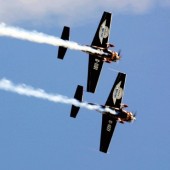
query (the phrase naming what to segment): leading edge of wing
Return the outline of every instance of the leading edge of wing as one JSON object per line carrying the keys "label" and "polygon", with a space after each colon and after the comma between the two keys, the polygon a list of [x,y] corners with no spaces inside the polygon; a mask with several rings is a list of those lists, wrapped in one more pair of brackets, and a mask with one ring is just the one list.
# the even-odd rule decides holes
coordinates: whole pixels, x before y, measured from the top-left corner
{"label": "leading edge of wing", "polygon": [[114,120],[110,115],[106,113],[107,114],[103,114],[102,117],[102,123],[101,132],[100,147],[100,151],[106,153],[107,153],[112,137],[115,127],[117,122],[115,118]]}
{"label": "leading edge of wing", "polygon": [[102,68],[103,64],[103,60],[101,58],[90,55],[89,56],[88,71],[87,86],[87,92],[89,92],[94,93],[98,82],[99,78]]}

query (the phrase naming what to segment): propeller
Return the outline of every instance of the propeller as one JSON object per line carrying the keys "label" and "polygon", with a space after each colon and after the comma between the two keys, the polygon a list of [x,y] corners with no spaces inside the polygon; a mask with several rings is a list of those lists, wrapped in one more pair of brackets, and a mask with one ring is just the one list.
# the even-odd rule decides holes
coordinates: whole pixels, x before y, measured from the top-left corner
{"label": "propeller", "polygon": [[122,58],[121,53],[121,48],[118,52],[118,56],[121,58]]}
{"label": "propeller", "polygon": [[134,112],[132,112],[133,116],[135,119],[136,121],[137,111]]}

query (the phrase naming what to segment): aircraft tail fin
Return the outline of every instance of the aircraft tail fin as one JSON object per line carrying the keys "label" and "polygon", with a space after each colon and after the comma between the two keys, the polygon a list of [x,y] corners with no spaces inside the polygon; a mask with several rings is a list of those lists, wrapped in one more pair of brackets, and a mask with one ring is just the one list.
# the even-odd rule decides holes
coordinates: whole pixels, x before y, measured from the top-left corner
{"label": "aircraft tail fin", "polygon": [[[61,37],[61,39],[65,40],[69,40],[70,30],[70,28],[66,26],[64,26],[63,31]],[[60,46],[59,45],[58,52],[58,57],[59,59],[63,59],[67,50],[67,48]]]}
{"label": "aircraft tail fin", "polygon": [[[82,102],[83,94],[83,86],[78,85],[75,93],[74,98],[80,102]],[[77,115],[80,108],[80,107],[72,105],[71,110],[70,117],[76,118]]]}

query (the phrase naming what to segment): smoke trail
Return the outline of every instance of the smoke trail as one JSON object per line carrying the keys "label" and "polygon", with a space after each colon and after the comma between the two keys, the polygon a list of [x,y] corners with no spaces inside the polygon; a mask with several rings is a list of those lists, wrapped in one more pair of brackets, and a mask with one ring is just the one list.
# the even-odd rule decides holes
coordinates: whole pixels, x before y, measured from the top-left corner
{"label": "smoke trail", "polygon": [[11,81],[4,78],[0,80],[0,89],[3,90],[10,92],[16,93],[21,95],[30,96],[28,97],[33,97],[50,101],[50,102],[66,104],[74,105],[76,106],[85,108],[91,110],[96,110],[100,112],[109,112],[113,114],[115,114],[116,113],[112,110],[108,108],[103,109],[98,105],[91,105],[85,102],[79,102],[78,100],[71,98],[66,97],[66,96],[55,94],[50,94],[41,89],[34,89],[33,87],[22,84],[16,85],[12,82]]}
{"label": "smoke trail", "polygon": [[29,41],[39,43],[47,44],[55,46],[62,46],[70,49],[77,50],[85,51],[93,53],[97,53],[100,54],[101,52],[90,47],[86,46],[79,45],[78,43],[70,41],[66,41],[59,38],[35,31],[28,31],[21,28],[8,26],[6,24],[2,23],[0,23],[0,36],[5,36]]}

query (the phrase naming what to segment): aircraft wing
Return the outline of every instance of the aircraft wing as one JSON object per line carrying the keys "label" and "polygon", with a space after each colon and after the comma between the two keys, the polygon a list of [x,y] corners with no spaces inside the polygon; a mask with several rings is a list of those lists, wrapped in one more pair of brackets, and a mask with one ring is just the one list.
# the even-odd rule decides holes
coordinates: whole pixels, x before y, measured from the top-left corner
{"label": "aircraft wing", "polygon": [[104,12],[99,24],[93,40],[91,45],[94,46],[96,46],[106,48],[107,46],[107,45],[109,38],[110,33],[110,29],[112,14],[107,12]]}
{"label": "aircraft wing", "polygon": [[100,147],[100,151],[106,153],[107,153],[108,148],[113,134],[115,127],[117,122],[115,118],[114,120],[109,114],[103,114],[102,117],[102,125],[101,132]]}
{"label": "aircraft wing", "polygon": [[124,90],[125,82],[126,78],[126,74],[122,73],[119,72],[116,79],[111,91],[109,95],[105,105],[108,106],[119,108],[120,108],[122,99],[123,98]]}
{"label": "aircraft wing", "polygon": [[[91,46],[95,46],[105,48],[107,47],[107,45],[109,38],[110,33],[111,17],[111,13],[105,12],[104,12],[98,27],[93,40]],[[88,73],[87,87],[87,91],[93,93],[94,93],[96,88],[97,84],[100,74],[103,64],[103,60],[100,58],[93,55],[89,55]]]}
{"label": "aircraft wing", "polygon": [[103,60],[100,58],[90,55],[89,56],[88,72],[87,88],[87,92],[89,92],[94,93],[99,79],[100,73],[102,69],[103,64]]}
{"label": "aircraft wing", "polygon": [[[117,120],[112,117],[110,113],[103,113],[102,120],[101,134],[100,147],[100,151],[106,153],[107,153],[108,148],[114,131],[117,121]],[[119,108],[121,107],[121,103],[123,95],[124,88],[126,76],[126,74],[122,73],[118,73],[118,75],[112,89],[106,102],[105,106],[115,107]]]}

